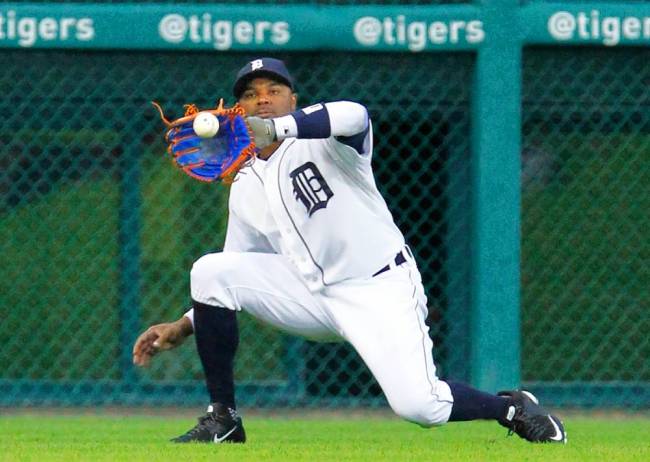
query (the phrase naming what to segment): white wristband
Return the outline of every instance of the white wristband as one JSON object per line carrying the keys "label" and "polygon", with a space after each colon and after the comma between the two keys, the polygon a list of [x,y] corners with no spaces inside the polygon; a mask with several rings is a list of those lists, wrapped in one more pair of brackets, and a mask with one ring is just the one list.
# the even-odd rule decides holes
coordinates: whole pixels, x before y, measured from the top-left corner
{"label": "white wristband", "polygon": [[194,310],[192,307],[191,309],[187,311],[184,315],[186,317],[190,320],[191,323],[193,328],[194,328]]}
{"label": "white wristband", "polygon": [[276,132],[276,136],[278,140],[282,140],[286,138],[297,137],[298,133],[298,128],[294,117],[290,115],[280,117],[272,119],[274,123]]}

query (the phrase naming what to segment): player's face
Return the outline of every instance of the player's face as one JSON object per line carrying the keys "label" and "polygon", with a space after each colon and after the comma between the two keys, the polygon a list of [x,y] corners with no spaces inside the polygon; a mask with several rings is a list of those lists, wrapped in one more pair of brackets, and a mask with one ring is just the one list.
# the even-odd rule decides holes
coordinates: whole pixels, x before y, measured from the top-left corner
{"label": "player's face", "polygon": [[267,78],[255,78],[249,83],[239,99],[239,103],[244,109],[248,115],[252,115],[264,118],[278,117],[286,115],[292,112],[296,109],[296,94],[287,86],[283,84]]}

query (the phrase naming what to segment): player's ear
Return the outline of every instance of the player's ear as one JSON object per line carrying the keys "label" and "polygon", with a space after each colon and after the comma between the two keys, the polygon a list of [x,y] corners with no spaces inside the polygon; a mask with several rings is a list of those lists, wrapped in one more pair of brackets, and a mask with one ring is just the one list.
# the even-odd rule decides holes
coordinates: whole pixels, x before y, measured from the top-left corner
{"label": "player's ear", "polygon": [[296,93],[292,93],[291,100],[291,110],[294,111],[296,110],[297,106],[298,94]]}

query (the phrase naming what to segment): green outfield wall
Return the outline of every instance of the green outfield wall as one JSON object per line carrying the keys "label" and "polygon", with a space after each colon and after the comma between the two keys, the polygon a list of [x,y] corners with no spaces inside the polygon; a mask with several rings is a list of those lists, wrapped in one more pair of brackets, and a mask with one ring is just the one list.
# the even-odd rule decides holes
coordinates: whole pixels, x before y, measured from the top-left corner
{"label": "green outfield wall", "polygon": [[[178,116],[187,101],[206,108],[231,92],[232,79],[244,62],[266,54],[284,59],[296,77],[300,105],[347,98],[367,105],[376,132],[374,166],[378,185],[418,260],[429,302],[429,321],[439,375],[465,381],[489,391],[526,386],[553,406],[649,408],[650,396],[650,2],[522,1],[518,0],[378,2],[335,1],[307,2],[20,2],[0,4],[0,234],[2,278],[0,284],[0,406],[124,404],[196,405],[207,400],[192,341],[164,356],[150,369],[136,370],[131,363],[132,342],[148,324],[175,319],[189,306],[189,268],[200,255],[222,249],[227,213],[228,187],[196,182],[174,169],[164,150],[161,122],[149,103],[153,99]],[[274,331],[243,314],[236,370],[239,401],[246,406],[386,406],[377,384],[349,345],[317,344]]]}

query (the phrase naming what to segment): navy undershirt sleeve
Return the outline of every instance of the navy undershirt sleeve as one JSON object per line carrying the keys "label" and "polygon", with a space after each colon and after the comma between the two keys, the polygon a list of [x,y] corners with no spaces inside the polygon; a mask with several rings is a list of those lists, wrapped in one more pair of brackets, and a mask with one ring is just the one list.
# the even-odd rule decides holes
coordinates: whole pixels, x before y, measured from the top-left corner
{"label": "navy undershirt sleeve", "polygon": [[334,138],[341,143],[351,147],[357,151],[357,153],[362,154],[364,153],[363,145],[369,130],[369,125],[365,130],[357,134],[350,136],[339,136]]}
{"label": "navy undershirt sleeve", "polygon": [[[294,118],[296,122],[298,134],[297,138],[305,139],[328,138],[331,134],[331,127],[328,110],[322,103],[318,105],[307,108],[309,112],[305,114],[304,110],[297,111],[291,114]],[[319,108],[313,109],[318,106],[321,106]]]}

